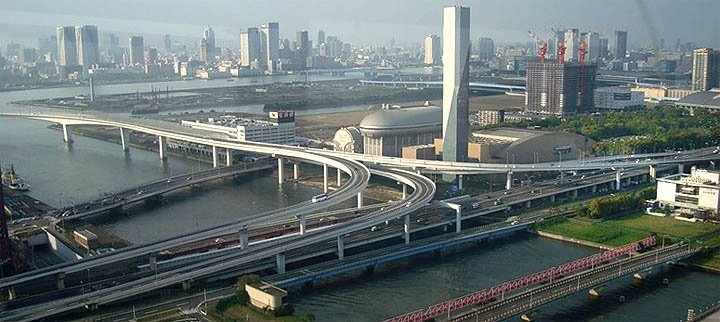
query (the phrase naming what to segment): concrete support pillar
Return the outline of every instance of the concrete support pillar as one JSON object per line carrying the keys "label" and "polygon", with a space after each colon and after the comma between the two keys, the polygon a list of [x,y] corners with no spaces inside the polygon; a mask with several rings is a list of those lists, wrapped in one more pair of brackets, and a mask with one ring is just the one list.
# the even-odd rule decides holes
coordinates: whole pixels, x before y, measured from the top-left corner
{"label": "concrete support pillar", "polygon": [[463,189],[463,175],[458,175],[457,178],[458,185],[458,189],[461,190]]}
{"label": "concrete support pillar", "polygon": [[560,184],[564,184],[564,172],[560,171]]}
{"label": "concrete support pillar", "polygon": [[461,224],[462,216],[462,209],[459,205],[458,207],[455,207],[456,215],[456,233],[460,233],[462,229],[462,222]]}
{"label": "concrete support pillar", "polygon": [[65,273],[63,272],[61,272],[56,275],[56,285],[58,290],[64,289],[65,287]]}
{"label": "concrete support pillar", "polygon": [[277,157],[278,165],[278,183],[281,184],[284,182],[284,160],[285,159]]}
{"label": "concrete support pillar", "polygon": [[233,162],[233,158],[232,151],[231,149],[226,149],[225,152],[226,166],[231,166]]}
{"label": "concrete support pillar", "polygon": [[357,206],[358,208],[362,208],[364,206],[363,201],[363,194],[364,193],[360,192],[357,195]]}
{"label": "concrete support pillar", "polygon": [[405,244],[409,244],[410,242],[410,217],[409,215],[405,215],[404,218],[404,240]]}
{"label": "concrete support pillar", "polygon": [[323,164],[323,189],[324,193],[327,193],[328,191],[328,166],[327,164]]}
{"label": "concrete support pillar", "polygon": [[551,195],[550,198],[551,203],[555,203],[556,201],[556,195]]}
{"label": "concrete support pillar", "polygon": [[162,136],[158,136],[157,141],[158,139],[158,143],[159,155],[161,160],[166,160],[167,158],[167,140],[166,138]]}
{"label": "concrete support pillar", "polygon": [[527,209],[531,208],[532,204],[530,200],[526,201],[525,204],[526,208],[529,208]]}
{"label": "concrete support pillar", "polygon": [[10,286],[9,288],[8,286],[8,300],[12,301],[12,300],[16,299],[16,294],[14,286]]}
{"label": "concrete support pillar", "polygon": [[248,248],[249,240],[249,233],[247,228],[242,228],[239,232],[239,240],[240,248],[243,249],[243,250]]}
{"label": "concrete support pillar", "polygon": [[276,270],[277,274],[282,274],[286,272],[286,266],[285,253],[278,253],[276,256]]}
{"label": "concrete support pillar", "polygon": [[151,271],[156,271],[157,269],[157,258],[156,254],[152,253],[154,254],[150,254],[149,259],[149,266]]}
{"label": "concrete support pillar", "polygon": [[649,168],[649,176],[653,182],[654,182],[657,177],[656,171],[657,173],[657,167],[654,165],[650,165]]}
{"label": "concrete support pillar", "polygon": [[401,184],[402,186],[402,199],[406,199],[407,197],[407,185],[403,184]]}
{"label": "concrete support pillar", "polygon": [[127,129],[121,128],[120,127],[121,144],[122,150],[127,153],[129,150],[129,146],[130,140],[129,142],[130,133],[131,131]]}
{"label": "concrete support pillar", "polygon": [[597,193],[598,189],[597,185],[593,185],[591,188],[591,192],[593,193]]}
{"label": "concrete support pillar", "polygon": [[192,285],[192,281],[190,280],[184,280],[186,281],[182,281],[182,289],[185,291],[187,291],[191,289]]}
{"label": "concrete support pillar", "polygon": [[336,186],[339,187],[341,186],[342,182],[342,172],[338,167],[336,170]]}
{"label": "concrete support pillar", "polygon": [[506,190],[510,190],[512,187],[512,171],[508,171],[510,172],[507,172],[506,181]]}
{"label": "concrete support pillar", "polygon": [[293,165],[293,178],[294,180],[298,180],[299,176],[299,172],[300,164],[299,162],[295,162]]}
{"label": "concrete support pillar", "polygon": [[621,190],[622,186],[621,176],[620,171],[618,171],[616,172],[615,183],[615,188],[617,191]]}
{"label": "concrete support pillar", "polygon": [[678,173],[684,173],[684,167],[685,165],[681,163],[677,165],[678,167]]}
{"label": "concrete support pillar", "polygon": [[212,146],[212,152],[213,168],[218,168],[219,164],[218,155],[218,149],[216,146]]}
{"label": "concrete support pillar", "polygon": [[73,141],[72,134],[72,130],[70,126],[65,124],[62,124],[63,137],[63,141],[67,143],[72,143]]}
{"label": "concrete support pillar", "polygon": [[300,235],[304,235],[306,231],[306,216],[304,215],[300,215],[296,217],[299,219],[300,232],[299,230]]}
{"label": "concrete support pillar", "polygon": [[573,198],[577,198],[578,196],[578,190],[573,190],[572,192],[572,196]]}
{"label": "concrete support pillar", "polygon": [[338,259],[343,259],[344,257],[344,238],[342,235],[338,235],[340,236],[337,236],[337,249]]}

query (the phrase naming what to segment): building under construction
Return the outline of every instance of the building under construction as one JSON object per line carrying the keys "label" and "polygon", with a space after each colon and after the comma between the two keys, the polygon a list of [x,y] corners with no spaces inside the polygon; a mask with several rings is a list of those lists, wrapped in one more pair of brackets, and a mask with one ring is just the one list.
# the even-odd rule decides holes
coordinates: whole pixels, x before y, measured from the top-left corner
{"label": "building under construction", "polygon": [[559,63],[555,61],[546,61],[528,64],[526,84],[526,94],[525,111],[534,113],[561,115],[575,114],[594,110],[594,98],[593,91],[595,83],[597,65],[593,63],[575,62],[569,62]]}

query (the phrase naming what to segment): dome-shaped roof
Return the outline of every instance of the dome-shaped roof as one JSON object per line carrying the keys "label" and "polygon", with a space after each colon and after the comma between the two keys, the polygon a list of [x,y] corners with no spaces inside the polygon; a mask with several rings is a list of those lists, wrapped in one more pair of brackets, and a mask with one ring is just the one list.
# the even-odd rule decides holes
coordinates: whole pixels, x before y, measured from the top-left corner
{"label": "dome-shaped roof", "polygon": [[402,108],[398,109],[382,110],[377,111],[365,117],[360,123],[359,128],[369,130],[376,130],[393,129],[415,127],[421,127],[442,124],[442,108],[435,106],[422,106],[424,107]]}

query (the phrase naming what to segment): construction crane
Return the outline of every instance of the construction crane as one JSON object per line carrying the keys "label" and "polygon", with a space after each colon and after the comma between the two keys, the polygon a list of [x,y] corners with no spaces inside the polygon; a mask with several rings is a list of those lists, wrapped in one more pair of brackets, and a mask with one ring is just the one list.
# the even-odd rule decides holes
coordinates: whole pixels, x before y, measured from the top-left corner
{"label": "construction crane", "polygon": [[585,72],[584,63],[586,55],[588,51],[585,42],[581,40],[578,46],[579,62],[579,90],[578,97],[579,95],[578,113],[583,113],[584,109],[584,94]]}
{"label": "construction crane", "polygon": [[557,50],[558,62],[562,64],[564,61],[565,53],[567,48],[565,45],[565,44],[564,40],[558,40],[557,45]]}
{"label": "construction crane", "polygon": [[543,63],[545,62],[545,57],[547,53],[548,47],[548,45],[546,41],[540,39],[535,32],[531,31],[528,31],[530,38],[534,40],[536,45],[536,49],[540,58],[540,62]]}

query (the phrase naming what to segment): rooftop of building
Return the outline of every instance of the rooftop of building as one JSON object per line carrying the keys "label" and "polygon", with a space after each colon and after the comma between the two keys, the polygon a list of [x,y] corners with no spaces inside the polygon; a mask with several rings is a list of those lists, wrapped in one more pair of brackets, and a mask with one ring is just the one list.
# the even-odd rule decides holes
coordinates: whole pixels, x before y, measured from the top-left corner
{"label": "rooftop of building", "polygon": [[362,129],[394,129],[412,127],[435,126],[442,124],[442,110],[439,106],[429,106],[409,107],[393,109],[379,110],[372,113],[364,118],[358,126]]}
{"label": "rooftop of building", "polygon": [[528,139],[548,134],[553,132],[530,129],[518,128],[500,127],[502,128],[496,128],[473,132],[472,135],[475,138],[479,138],[494,139],[502,141],[508,141],[512,142],[520,140],[528,140]]}
{"label": "rooftop of building", "polygon": [[600,87],[595,89],[596,92],[619,93],[630,93],[632,88],[631,87],[623,86],[609,86],[607,87]]}
{"label": "rooftop of building", "polygon": [[402,147],[404,148],[417,150],[422,149],[433,148],[436,146],[433,144],[421,144],[423,145],[418,145]]}
{"label": "rooftop of building", "polygon": [[686,96],[677,101],[676,103],[681,105],[686,104],[693,105],[712,106],[710,107],[720,108],[720,88],[714,88],[710,90],[694,93]]}
{"label": "rooftop of building", "polygon": [[686,185],[703,186],[707,186],[720,187],[720,171],[693,168],[690,174],[686,173],[681,173],[675,174],[665,177],[658,179],[660,181],[665,181],[669,182],[682,184]]}

